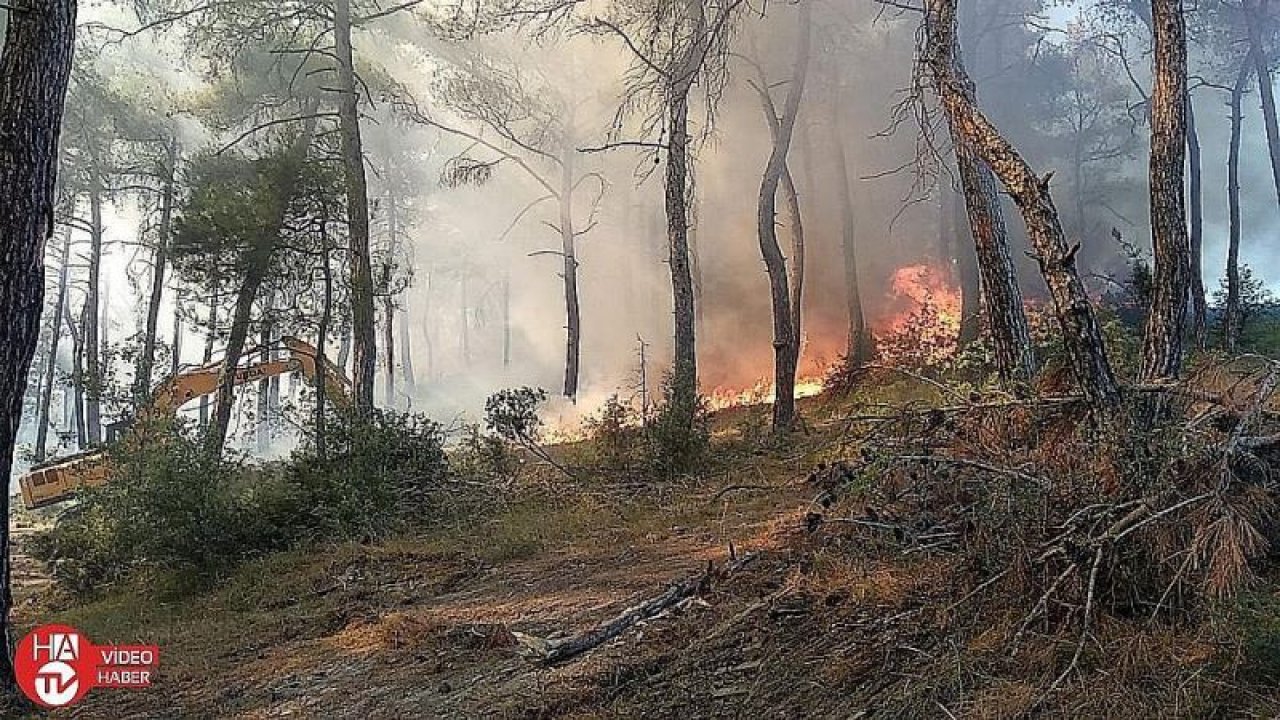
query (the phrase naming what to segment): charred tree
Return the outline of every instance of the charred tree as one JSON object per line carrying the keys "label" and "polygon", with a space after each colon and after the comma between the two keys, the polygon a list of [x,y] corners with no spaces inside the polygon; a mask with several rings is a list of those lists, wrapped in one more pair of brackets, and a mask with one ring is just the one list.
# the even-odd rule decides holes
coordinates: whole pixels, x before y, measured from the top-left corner
{"label": "charred tree", "polygon": [[956,192],[949,193],[952,217],[951,228],[952,251],[961,292],[961,315],[956,346],[963,349],[978,340],[981,333],[982,291],[978,261],[966,207],[964,194]]}
{"label": "charred tree", "polygon": [[[795,66],[781,114],[775,117],[771,101],[766,102],[766,112],[774,136],[772,150],[765,168],[758,201],[757,230],[760,247],[770,284],[773,325],[773,345],[775,358],[773,418],[774,432],[788,432],[795,423],[795,402],[794,391],[799,351],[799,339],[793,324],[793,312],[786,259],[778,242],[776,221],[777,197],[784,174],[789,176],[787,160],[806,81],[811,42],[810,20],[812,4],[803,1],[800,7]],[[759,90],[768,99],[768,89],[766,85]]]}
{"label": "charred tree", "polygon": [[354,403],[358,410],[372,409],[374,402],[374,381],[376,373],[376,342],[373,275],[371,263],[368,194],[359,116],[359,93],[354,70],[350,0],[336,0],[334,4],[334,34],[338,67],[339,117],[339,134],[344,173],[347,209],[354,365],[353,377]]}
{"label": "charred tree", "polygon": [[1187,127],[1189,228],[1191,320],[1190,329],[1194,344],[1197,348],[1205,349],[1207,340],[1207,301],[1202,272],[1203,250],[1203,228],[1202,150],[1196,123],[1193,92],[1187,91]]}
{"label": "charred tree", "polygon": [[1149,175],[1153,257],[1153,292],[1145,330],[1140,377],[1144,380],[1173,379],[1179,376],[1182,363],[1182,338],[1189,299],[1190,251],[1186,222],[1185,191],[1187,76],[1186,25],[1180,0],[1151,0],[1154,41],[1154,85],[1150,104],[1151,132],[1150,170]]}
{"label": "charred tree", "polygon": [[[688,208],[687,201],[690,144],[689,125],[689,97],[695,73],[682,71],[689,78],[672,83],[667,100],[667,136],[669,144],[665,181],[665,209],[667,220],[668,263],[671,276],[674,317],[674,364],[672,372],[672,409],[680,426],[693,427],[697,403],[697,370],[695,296],[690,264]],[[694,58],[687,58],[686,63],[694,63]]]}
{"label": "charred tree", "polygon": [[[52,233],[58,142],[74,44],[76,8],[75,0],[21,0],[10,3],[0,64],[0,257],[5,258],[0,264],[0,477],[9,478],[28,374],[40,332],[40,316],[44,293],[44,245]],[[9,621],[12,604],[9,528],[10,494],[5,490],[0,501],[0,601],[0,701],[18,700],[13,664],[15,635]]]}
{"label": "charred tree", "polygon": [[1079,247],[1068,244],[1049,190],[1050,176],[1040,178],[976,105],[972,92],[972,85],[956,53],[956,0],[926,0],[925,24],[926,38],[925,58],[960,152],[969,148],[992,169],[1021,210],[1038,265],[1049,289],[1071,366],[1085,396],[1094,408],[1110,408],[1120,401],[1120,392],[1094,311],[1076,267],[1075,257]]}

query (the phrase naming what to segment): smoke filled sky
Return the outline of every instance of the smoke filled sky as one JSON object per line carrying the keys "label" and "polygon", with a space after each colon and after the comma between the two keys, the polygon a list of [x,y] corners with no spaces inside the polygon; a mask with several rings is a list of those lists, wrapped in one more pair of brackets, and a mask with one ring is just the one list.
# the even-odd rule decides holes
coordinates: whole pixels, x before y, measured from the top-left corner
{"label": "smoke filled sky", "polygon": [[[663,158],[643,147],[596,149],[618,139],[659,143],[661,136],[635,115],[617,119],[632,58],[616,38],[598,34],[550,33],[534,38],[516,28],[463,39],[443,39],[429,21],[442,5],[372,23],[355,33],[357,65],[371,88],[362,110],[374,227],[387,223],[388,193],[397,193],[407,288],[398,299],[396,343],[407,343],[416,381],[411,392],[401,385],[394,404],[427,412],[445,422],[474,419],[486,396],[499,388],[519,385],[560,386],[565,354],[565,309],[556,207],[535,178],[511,161],[498,162],[481,182],[443,182],[460,157],[493,161],[497,156],[468,137],[406,118],[388,99],[391,85],[408,92],[433,121],[493,141],[494,134],[451,106],[450,81],[489,74],[514,82],[537,107],[520,119],[532,139],[566,138],[555,154],[570,157],[580,183],[573,195],[582,300],[582,388],[576,405],[555,401],[548,415],[568,421],[593,411],[610,395],[636,393],[643,344],[651,393],[671,359],[671,293],[663,202]],[[789,161],[800,193],[808,247],[802,374],[820,374],[844,350],[846,326],[840,219],[832,159],[842,146],[850,158],[863,300],[873,327],[902,308],[889,280],[897,269],[922,264],[937,268],[952,285],[955,238],[940,208],[952,182],[946,159],[919,158],[921,129],[912,116],[894,116],[911,86],[918,15],[880,10],[864,0],[820,1],[810,76]],[[795,10],[785,3],[769,3],[767,17],[748,12],[734,36],[727,86],[711,118],[702,99],[695,108],[694,243],[701,286],[698,340],[701,381],[706,388],[751,386],[770,373],[772,358],[768,285],[756,233],[756,202],[771,141],[757,92],[759,70],[780,103],[794,58]],[[1124,260],[1110,233],[1113,227],[1138,246],[1148,246],[1145,122],[1133,122],[1124,155],[1086,168],[1097,180],[1079,226],[1067,211],[1076,204],[1061,127],[1053,114],[1067,96],[1051,47],[1067,53],[1089,24],[1093,4],[1052,9],[1011,24],[1000,40],[1001,63],[995,62],[994,42],[967,51],[984,105],[1041,172],[1055,170],[1054,195],[1092,273],[1122,274]],[[207,62],[187,50],[180,32],[155,30],[108,43],[85,32],[83,59],[132,96],[168,103],[188,154],[222,146],[237,133],[212,129],[195,110],[211,81]],[[105,209],[104,308],[108,341],[116,344],[136,335],[141,325],[148,254],[135,243],[145,214],[135,199],[123,195]],[[1245,215],[1242,259],[1273,285],[1279,217],[1255,90],[1247,96],[1242,174]],[[1229,127],[1223,91],[1202,86],[1195,96],[1205,161],[1205,283],[1214,290],[1223,271],[1227,233],[1226,154]],[[129,10],[104,2],[83,8],[81,24],[129,28],[140,22]],[[1117,94],[1106,98],[1125,116],[1139,95],[1113,63],[1098,69]],[[201,363],[206,330],[187,322],[181,340],[183,364]],[[1146,41],[1135,32],[1128,35],[1137,84],[1148,83]],[[168,343],[178,279],[165,295],[161,326]],[[1020,257],[1027,296],[1042,297],[1042,282]],[[1018,255],[1027,248],[1012,204],[1005,207]],[[1193,63],[1219,84],[1221,74],[1193,48]],[[184,310],[195,322],[206,314],[196,298],[186,297]],[[556,170],[541,158],[532,158],[534,171],[554,177]],[[251,154],[259,148],[250,140],[235,150]],[[943,134],[934,134],[938,149],[950,151]],[[985,0],[978,10],[1001,6],[1002,0]]]}

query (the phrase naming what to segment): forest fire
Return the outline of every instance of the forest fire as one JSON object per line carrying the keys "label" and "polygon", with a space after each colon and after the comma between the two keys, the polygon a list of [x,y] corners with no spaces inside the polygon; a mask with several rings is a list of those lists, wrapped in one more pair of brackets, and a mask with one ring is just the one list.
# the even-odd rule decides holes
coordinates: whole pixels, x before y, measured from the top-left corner
{"label": "forest fire", "polygon": [[962,297],[960,289],[952,284],[946,270],[926,264],[917,264],[898,269],[891,277],[888,302],[880,318],[873,324],[879,351],[889,362],[936,362],[953,354],[962,316]]}
{"label": "forest fire", "polygon": [[[766,377],[745,388],[737,388],[724,386],[715,388],[708,392],[706,397],[708,408],[712,410],[720,410],[735,407],[772,403],[776,395],[774,384],[772,378]],[[811,397],[821,394],[825,386],[825,380],[820,374],[806,377],[797,377],[794,394],[796,399]]]}

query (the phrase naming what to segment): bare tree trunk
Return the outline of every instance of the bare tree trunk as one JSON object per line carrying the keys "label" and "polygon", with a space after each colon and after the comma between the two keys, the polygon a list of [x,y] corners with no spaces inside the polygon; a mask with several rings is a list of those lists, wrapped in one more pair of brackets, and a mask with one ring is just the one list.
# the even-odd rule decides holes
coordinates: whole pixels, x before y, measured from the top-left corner
{"label": "bare tree trunk", "polygon": [[407,398],[407,403],[411,403],[416,393],[416,376],[413,361],[408,306],[404,307],[399,314],[399,342],[402,378]]}
{"label": "bare tree trunk", "polygon": [[321,317],[318,325],[317,348],[317,356],[315,363],[314,389],[316,393],[314,423],[316,457],[322,461],[326,459],[327,451],[326,403],[327,341],[332,312],[333,292],[333,281],[329,250],[326,246],[322,261],[324,294]]}
{"label": "bare tree trunk", "polygon": [[1185,190],[1187,79],[1186,29],[1181,0],[1152,0],[1153,29],[1155,40],[1154,67],[1154,86],[1151,101],[1150,193],[1154,265],[1152,301],[1147,320],[1140,377],[1147,381],[1178,378],[1182,364],[1182,340],[1189,298],[1190,250],[1186,224]]}
{"label": "bare tree trunk", "polygon": [[1245,0],[1243,4],[1247,26],[1250,51],[1259,85],[1261,102],[1268,145],[1271,170],[1278,204],[1280,202],[1280,122],[1277,118],[1277,112],[1268,49],[1262,33],[1267,27],[1266,10],[1270,0]]}
{"label": "bare tree trunk", "polygon": [[385,405],[390,408],[395,406],[396,385],[395,370],[395,337],[394,333],[395,303],[393,298],[388,293],[383,300],[383,310],[385,317],[385,322],[383,330],[385,354],[385,389],[384,397]]}
{"label": "bare tree trunk", "polygon": [[[202,365],[211,364],[217,336],[218,318],[218,307],[220,303],[220,298],[217,279],[215,279],[215,289],[209,302],[208,327],[202,359]],[[199,403],[199,421],[201,429],[207,427],[209,419],[209,396],[201,396]]]}
{"label": "bare tree trunk", "polygon": [[697,369],[694,289],[690,267],[687,204],[689,148],[691,139],[688,133],[688,105],[690,86],[686,83],[677,83],[668,95],[668,134],[669,148],[665,182],[665,208],[667,219],[667,235],[674,315],[674,364],[671,378],[673,419],[682,427],[692,427],[697,407]]}
{"label": "bare tree trunk", "polygon": [[345,370],[348,366],[351,354],[352,346],[350,319],[344,317],[343,321],[340,328],[340,340],[338,360],[338,366]]}
{"label": "bare tree trunk", "polygon": [[182,298],[180,293],[175,293],[173,319],[169,374],[174,377],[178,372],[181,364],[183,325],[182,310]]}
{"label": "bare tree trunk", "polygon": [[1242,321],[1240,290],[1239,253],[1241,234],[1240,180],[1239,176],[1243,118],[1242,104],[1245,91],[1253,69],[1247,57],[1239,71],[1230,95],[1231,125],[1230,144],[1228,160],[1229,244],[1226,270],[1227,288],[1226,306],[1224,310],[1224,344],[1229,353],[1237,350]]}
{"label": "bare tree trunk", "polygon": [[1196,123],[1193,95],[1189,89],[1187,96],[1187,129],[1189,165],[1189,203],[1190,283],[1192,319],[1191,329],[1194,345],[1203,350],[1207,342],[1207,301],[1203,278],[1203,226],[1202,151]]}
{"label": "bare tree trunk", "polygon": [[[764,172],[758,201],[757,230],[762,256],[770,282],[773,322],[773,343],[775,358],[773,418],[774,432],[789,432],[795,423],[795,402],[794,391],[798,359],[798,338],[792,323],[793,317],[786,259],[781,250],[777,237],[776,208],[779,186],[787,169],[787,160],[806,81],[811,42],[810,25],[811,3],[802,1],[799,16],[797,54],[789,89],[781,114],[776,120],[771,101],[766,103],[766,114],[771,128],[775,130],[773,146]],[[767,98],[768,88],[764,86],[761,91]]]}
{"label": "bare tree trunk", "polygon": [[85,304],[83,332],[84,336],[85,382],[86,389],[85,410],[87,440],[90,445],[98,445],[102,442],[101,421],[101,394],[104,386],[101,365],[101,346],[99,334],[99,322],[101,279],[101,261],[103,238],[102,213],[102,194],[101,179],[94,175],[89,192],[90,212],[90,238],[89,273]]}
{"label": "bare tree trunk", "polygon": [[578,264],[576,257],[575,232],[573,221],[573,149],[564,154],[561,162],[562,180],[559,201],[559,223],[562,239],[562,253],[564,265],[563,276],[566,307],[566,357],[563,395],[576,402],[579,382],[581,342],[581,314],[577,276]]}
{"label": "bare tree trunk", "polygon": [[693,286],[695,319],[695,327],[704,327],[704,282],[702,256],[699,242],[700,234],[700,207],[695,179],[690,185],[689,198],[689,228],[688,233],[689,241],[690,269]]}
{"label": "bare tree trunk", "polygon": [[[255,436],[258,453],[265,453],[269,445],[270,434],[268,427],[268,419],[270,415],[270,378],[265,378],[257,382],[257,406]],[[270,345],[272,335],[269,316],[270,310],[268,309],[265,314],[260,332],[259,341],[261,347],[266,348]],[[269,353],[264,350],[262,360],[266,361],[272,359]]]}
{"label": "bare tree trunk", "polygon": [[376,373],[376,342],[373,281],[369,245],[369,215],[366,177],[359,120],[359,91],[354,74],[350,0],[336,0],[334,4],[334,29],[338,68],[339,90],[342,94],[339,107],[340,140],[344,169],[348,223],[352,321],[354,345],[353,402],[359,410],[372,409],[374,402],[374,380]]}
{"label": "bare tree trunk", "polygon": [[[44,293],[44,247],[53,230],[53,206],[57,168],[57,146],[73,47],[76,10],[75,0],[41,0],[37,2],[17,2],[8,13],[5,39],[0,57],[0,187],[0,281],[0,477],[9,478],[28,374],[40,332],[40,317]],[[9,524],[10,494],[7,490],[0,494],[0,620],[0,702],[17,706],[19,698],[14,682],[15,639],[10,620],[12,597]]]}
{"label": "bare tree trunk", "polygon": [[960,113],[951,107],[976,108],[976,92],[964,69],[959,49],[953,46],[950,71],[959,76],[954,85],[938,81],[940,95],[945,92],[950,102],[945,102],[949,124],[965,201],[988,322],[991,331],[998,372],[1006,384],[1028,381],[1035,372],[1035,363],[1023,301],[1011,252],[1007,229],[994,175],[990,166],[979,154],[972,139],[966,133]]}
{"label": "bare tree trunk", "polygon": [[168,144],[166,162],[164,168],[164,185],[162,190],[159,227],[153,256],[151,285],[148,303],[142,351],[138,363],[133,392],[135,408],[141,407],[149,398],[157,340],[159,313],[163,294],[174,199],[177,156],[176,140],[171,139]]}
{"label": "bare tree trunk", "polygon": [[840,98],[837,94],[831,102],[830,142],[836,165],[842,228],[842,249],[848,328],[846,363],[849,368],[857,368],[869,361],[873,350],[873,341],[866,325],[860,290],[857,245],[857,228],[846,151],[841,132],[842,126],[839,115]]}
{"label": "bare tree trunk", "polygon": [[1076,267],[1075,258],[1079,246],[1069,247],[1049,190],[1048,177],[1039,179],[1025,161],[976,106],[971,90],[972,85],[956,56],[956,33],[955,0],[926,0],[926,58],[959,148],[971,147],[999,178],[1020,209],[1040,268],[1050,292],[1072,368],[1086,397],[1094,408],[1110,408],[1120,401],[1120,390],[1110,364],[1105,345],[1095,314]]}
{"label": "bare tree trunk", "polygon": [[66,302],[69,262],[70,231],[63,232],[59,261],[58,289],[50,326],[50,332],[45,369],[39,404],[35,458],[36,462],[44,461],[47,453],[47,441],[49,422],[49,414],[55,377],[57,373],[57,359],[62,330],[63,315]]}
{"label": "bare tree trunk", "polygon": [[982,303],[981,298],[982,288],[975,243],[972,238],[964,195],[956,192],[949,192],[952,217],[952,254],[955,262],[961,293],[961,315],[957,341],[957,346],[963,349],[979,339],[981,332]]}
{"label": "bare tree trunk", "polygon": [[83,364],[84,346],[83,333],[80,329],[83,325],[83,309],[81,313],[81,322],[79,326],[75,322],[68,303],[64,308],[65,322],[72,336],[73,344],[72,371],[72,383],[73,405],[72,419],[76,435],[77,449],[84,449],[87,445],[87,436],[84,419],[84,375]]}

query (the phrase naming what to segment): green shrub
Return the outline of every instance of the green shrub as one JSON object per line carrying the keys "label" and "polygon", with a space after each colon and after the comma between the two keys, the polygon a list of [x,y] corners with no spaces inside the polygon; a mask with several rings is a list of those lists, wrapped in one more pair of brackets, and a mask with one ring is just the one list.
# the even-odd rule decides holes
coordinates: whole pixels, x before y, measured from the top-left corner
{"label": "green shrub", "polygon": [[647,428],[650,463],[655,472],[667,477],[673,477],[694,472],[704,461],[710,447],[710,430],[708,409],[704,397],[695,394],[692,408],[684,398],[687,394],[676,391],[675,382],[669,375],[663,382],[663,401]]}
{"label": "green shrub", "polygon": [[460,442],[457,447],[450,455],[450,470],[456,476],[470,481],[487,485],[494,484],[508,484],[515,481],[523,467],[520,459],[504,439],[494,434],[483,432],[478,425],[469,425],[463,429]]}
{"label": "green shrub", "polygon": [[309,528],[330,537],[369,538],[384,535],[406,522],[421,518],[429,511],[431,496],[448,477],[448,462],[444,452],[444,435],[440,426],[423,415],[376,409],[362,415],[335,412],[327,421],[326,454],[321,459],[310,445],[299,452],[289,467],[291,481],[301,489],[310,519]]}

